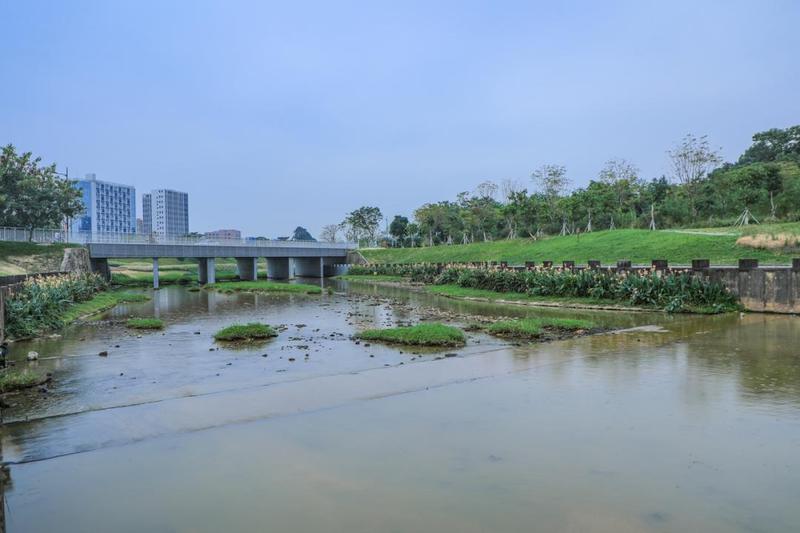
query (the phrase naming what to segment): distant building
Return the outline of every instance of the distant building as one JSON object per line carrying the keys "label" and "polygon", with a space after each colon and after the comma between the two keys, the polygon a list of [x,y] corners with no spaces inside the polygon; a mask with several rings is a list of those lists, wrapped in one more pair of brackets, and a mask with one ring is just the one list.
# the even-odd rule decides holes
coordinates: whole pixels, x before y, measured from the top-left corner
{"label": "distant building", "polygon": [[159,189],[143,195],[143,229],[145,234],[154,234],[160,236],[182,236],[189,233],[188,193],[165,189]]}
{"label": "distant building", "polygon": [[234,229],[221,229],[205,233],[205,237],[213,239],[234,239],[238,240],[241,239],[241,231]]}
{"label": "distant building", "polygon": [[142,206],[143,204],[142,215],[143,227],[141,233],[148,235],[153,234],[152,217],[152,197],[150,193],[144,193],[142,199]]}
{"label": "distant building", "polygon": [[70,228],[71,232],[100,233],[122,233],[131,234],[136,232],[136,213],[135,188],[132,186],[97,180],[95,174],[87,174],[85,179],[77,181],[75,186],[82,192],[82,200],[84,207],[84,212],[70,221]]}
{"label": "distant building", "polygon": [[143,219],[141,218],[137,218],[136,221],[136,233],[140,234],[145,233],[144,230],[144,226]]}

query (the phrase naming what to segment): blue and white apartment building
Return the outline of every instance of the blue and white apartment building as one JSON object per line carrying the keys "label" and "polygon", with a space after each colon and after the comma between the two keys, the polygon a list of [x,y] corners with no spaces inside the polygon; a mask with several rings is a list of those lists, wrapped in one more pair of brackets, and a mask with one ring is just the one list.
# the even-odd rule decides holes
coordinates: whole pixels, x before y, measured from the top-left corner
{"label": "blue and white apartment building", "polygon": [[136,201],[135,188],[132,186],[97,180],[95,174],[87,174],[85,179],[76,181],[76,187],[82,191],[82,199],[85,211],[70,222],[70,231],[95,234],[102,233],[115,233],[132,234],[136,232]]}

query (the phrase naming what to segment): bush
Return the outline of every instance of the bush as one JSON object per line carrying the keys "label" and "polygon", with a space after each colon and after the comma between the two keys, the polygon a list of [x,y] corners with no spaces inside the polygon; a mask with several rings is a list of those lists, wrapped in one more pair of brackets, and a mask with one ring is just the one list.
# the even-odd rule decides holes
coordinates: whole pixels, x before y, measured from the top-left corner
{"label": "bush", "polygon": [[22,288],[5,301],[6,330],[9,337],[20,338],[35,336],[43,331],[59,329],[64,325],[62,313],[72,304],[88,300],[108,286],[101,276],[94,274],[66,274],[61,276],[38,277],[30,277],[23,283]]}
{"label": "bush", "polygon": [[534,296],[546,296],[603,299],[624,302],[630,305],[653,307],[672,312],[699,310],[706,312],[721,312],[738,308],[736,297],[721,284],[684,271],[671,271],[660,273],[653,270],[616,272],[606,270],[543,268],[522,271],[510,270],[493,270],[473,268],[446,268],[440,272],[435,265],[406,265],[376,265],[351,267],[350,272],[355,275],[400,275],[429,284],[448,285],[506,293],[516,293]]}

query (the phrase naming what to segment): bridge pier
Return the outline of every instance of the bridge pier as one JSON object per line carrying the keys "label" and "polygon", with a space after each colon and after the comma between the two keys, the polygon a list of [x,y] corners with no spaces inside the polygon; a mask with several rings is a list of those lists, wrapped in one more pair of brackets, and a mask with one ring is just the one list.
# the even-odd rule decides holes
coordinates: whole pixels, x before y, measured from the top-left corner
{"label": "bridge pier", "polygon": [[111,281],[111,275],[109,266],[108,259],[104,258],[99,258],[97,259],[90,259],[90,267],[92,272],[99,274],[107,281]]}
{"label": "bridge pier", "polygon": [[236,259],[238,275],[241,280],[253,281],[257,280],[257,258],[253,257],[247,257],[245,258],[234,258]]}
{"label": "bridge pier", "polygon": [[289,258],[266,258],[267,274],[269,279],[290,279],[290,262]]}
{"label": "bridge pier", "polygon": [[198,258],[198,279],[200,284],[215,283],[215,258]]}
{"label": "bridge pier", "polygon": [[155,290],[159,289],[159,258],[155,257],[153,259],[153,289]]}
{"label": "bridge pier", "polygon": [[324,259],[321,257],[315,258],[293,258],[295,276],[304,277],[324,277]]}

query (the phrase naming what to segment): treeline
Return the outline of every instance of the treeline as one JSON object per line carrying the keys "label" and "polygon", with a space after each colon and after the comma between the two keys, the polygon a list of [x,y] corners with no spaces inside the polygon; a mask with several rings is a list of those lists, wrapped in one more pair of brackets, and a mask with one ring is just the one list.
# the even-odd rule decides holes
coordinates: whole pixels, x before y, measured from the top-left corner
{"label": "treeline", "polygon": [[670,173],[648,181],[643,179],[635,165],[623,159],[610,159],[587,186],[569,191],[567,169],[561,165],[544,165],[531,173],[531,190],[518,180],[484,181],[474,191],[459,193],[455,200],[424,204],[414,211],[412,220],[400,215],[394,217],[386,233],[379,232],[381,217],[378,208],[362,208],[351,213],[341,225],[330,225],[324,239],[335,238],[335,228],[345,228],[348,238],[368,243],[396,246],[455,244],[520,237],[536,238],[541,236],[622,228],[669,228],[678,227],[721,226],[758,221],[800,220],[800,125],[784,129],[773,129],[755,134],[752,145],[733,163],[725,163],[706,137],[687,136],[669,152]]}

